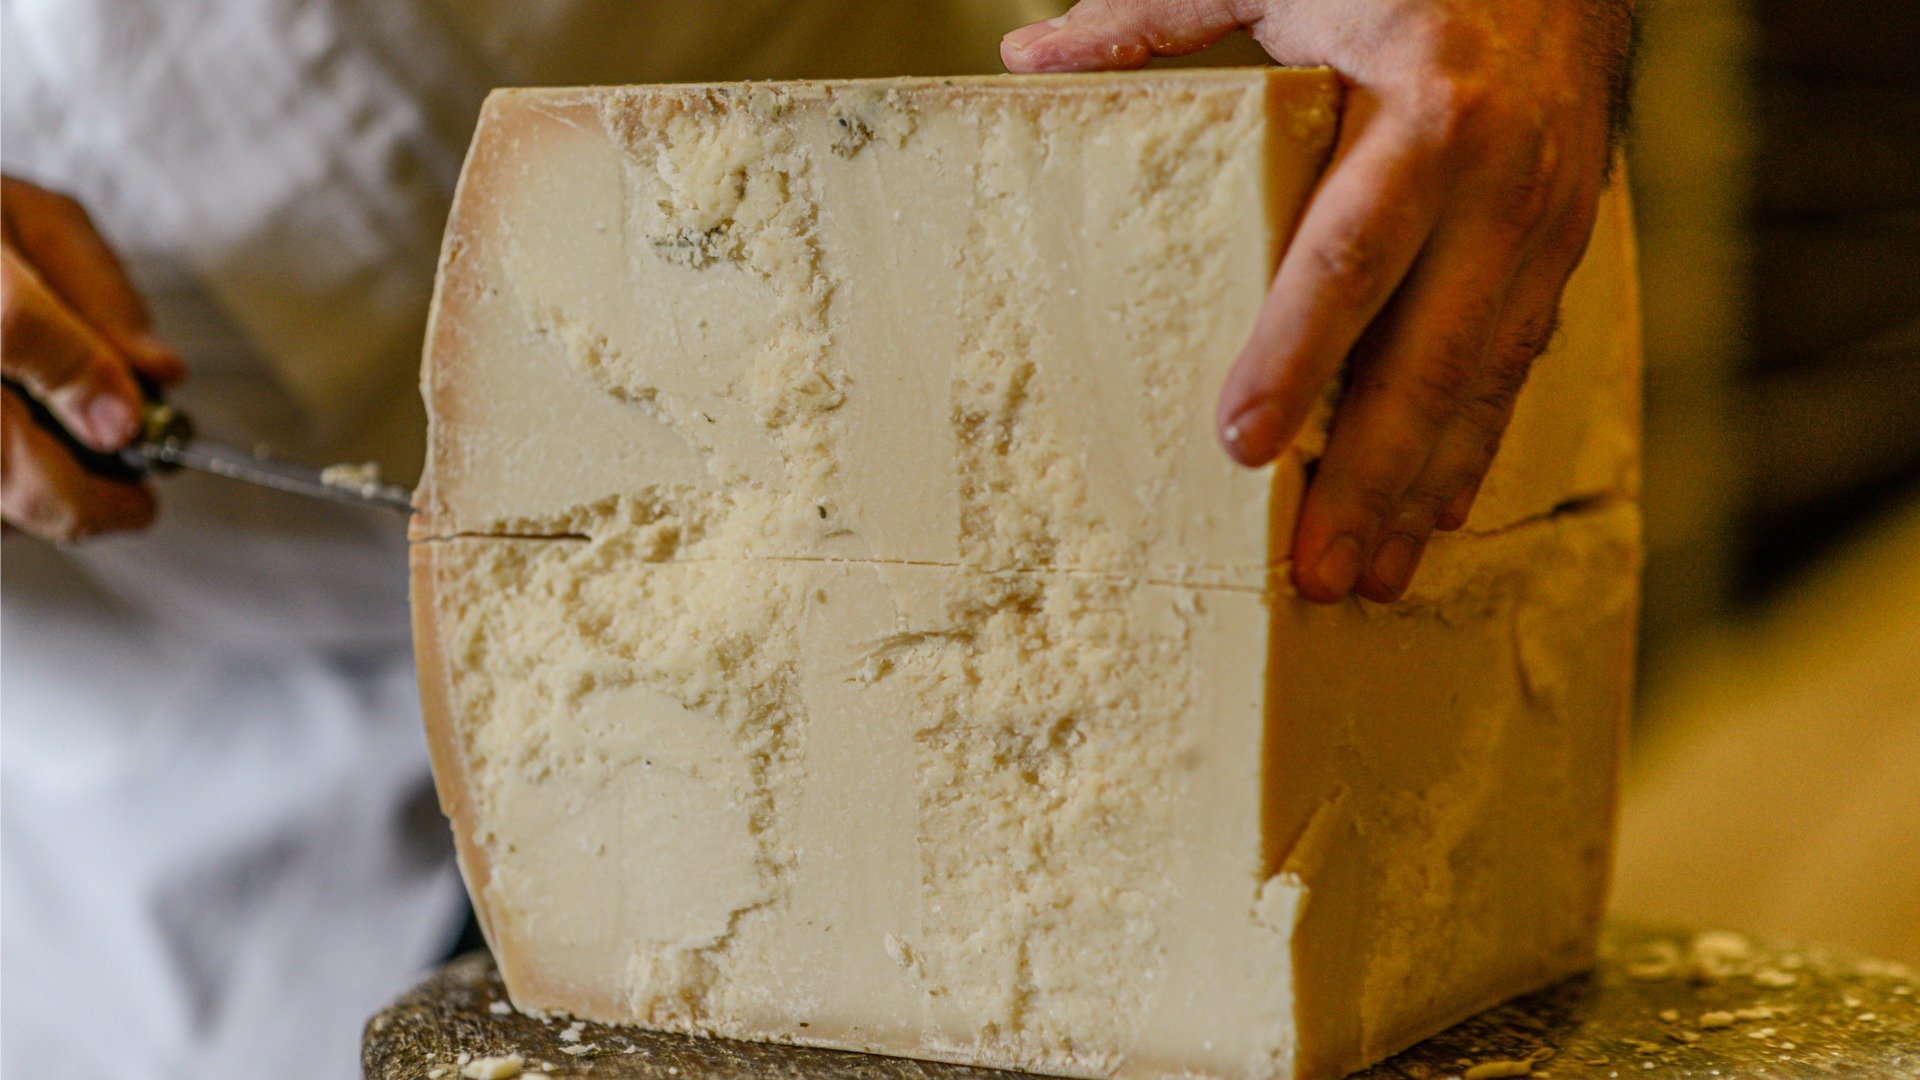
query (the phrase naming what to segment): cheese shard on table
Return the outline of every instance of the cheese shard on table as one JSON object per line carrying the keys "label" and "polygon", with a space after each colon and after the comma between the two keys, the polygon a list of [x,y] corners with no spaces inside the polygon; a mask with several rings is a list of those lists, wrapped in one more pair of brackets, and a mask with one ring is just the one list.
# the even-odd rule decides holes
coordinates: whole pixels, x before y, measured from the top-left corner
{"label": "cheese shard on table", "polygon": [[1637,603],[1638,342],[1627,208],[1613,193],[1467,528],[1437,539],[1405,600],[1307,605],[1288,586],[1287,540],[1328,409],[1271,469],[1236,469],[1214,442],[1212,403],[1335,141],[1341,94],[1330,72],[1251,69],[1140,74],[500,91],[487,102],[448,228],[422,379],[433,425],[412,546],[417,648],[434,769],[471,893],[516,1005],[610,1022],[1092,1077],[1331,1078],[1591,963],[1605,888]]}

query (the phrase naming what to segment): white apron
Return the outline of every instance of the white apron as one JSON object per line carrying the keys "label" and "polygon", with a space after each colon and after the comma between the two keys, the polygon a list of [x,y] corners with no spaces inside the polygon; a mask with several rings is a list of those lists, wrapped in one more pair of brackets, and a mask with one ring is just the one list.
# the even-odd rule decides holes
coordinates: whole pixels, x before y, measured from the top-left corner
{"label": "white apron", "polygon": [[[151,533],[62,550],[14,536],[0,564],[0,1073],[17,1077],[345,1080],[357,1075],[359,1029],[369,1014],[448,948],[466,910],[428,778],[410,658],[403,523],[393,516],[321,505],[204,476],[161,479],[162,521]],[[0,138],[6,171],[79,196],[123,256],[194,375],[175,396],[210,433],[317,461],[379,459],[390,476],[411,480],[422,450],[416,363],[441,226],[478,104],[492,85],[993,71],[998,33],[1061,6],[1038,0],[948,6],[933,2],[370,0],[0,0]]]}

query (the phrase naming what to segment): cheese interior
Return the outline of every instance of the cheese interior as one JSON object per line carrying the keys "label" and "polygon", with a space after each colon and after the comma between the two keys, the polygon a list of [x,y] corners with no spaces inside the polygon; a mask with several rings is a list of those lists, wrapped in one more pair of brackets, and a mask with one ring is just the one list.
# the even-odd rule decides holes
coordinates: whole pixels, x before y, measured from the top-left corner
{"label": "cheese interior", "polygon": [[440,783],[470,884],[516,1003],[609,1020],[1092,1076],[1319,1077],[1364,1064],[1477,1008],[1580,968],[1590,954],[1604,882],[1634,602],[1635,347],[1623,206],[1614,199],[1468,530],[1440,541],[1403,604],[1311,609],[1286,587],[1285,544],[1316,430],[1270,471],[1232,468],[1211,437],[1212,399],[1331,146],[1339,99],[1327,73],[1238,71],[1127,76],[499,92],[488,102],[449,229],[423,380],[434,424],[413,555],[422,683]]}

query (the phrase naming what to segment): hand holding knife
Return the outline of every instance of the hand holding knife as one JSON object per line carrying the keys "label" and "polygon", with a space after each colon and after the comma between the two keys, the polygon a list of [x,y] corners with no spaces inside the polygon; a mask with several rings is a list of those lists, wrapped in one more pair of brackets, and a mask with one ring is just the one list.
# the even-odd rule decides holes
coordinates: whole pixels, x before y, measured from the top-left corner
{"label": "hand holding knife", "polygon": [[152,519],[153,504],[146,492],[127,483],[183,466],[332,501],[405,512],[411,509],[407,490],[380,482],[371,466],[312,469],[199,437],[186,417],[163,401],[159,390],[185,375],[182,359],[153,333],[146,306],[111,247],[78,201],[15,177],[0,174],[0,303],[6,315],[0,350],[0,408],[6,424],[0,431],[0,512],[6,526],[56,541],[139,527]]}
{"label": "hand holding knife", "polygon": [[162,400],[154,386],[143,385],[148,397],[142,411],[142,431],[128,446],[115,453],[100,452],[81,443],[41,403],[10,379],[3,382],[18,394],[35,423],[60,440],[69,453],[90,471],[107,478],[135,481],[151,473],[164,474],[182,467],[315,498],[406,513],[411,513],[411,492],[401,486],[381,482],[370,470],[341,466],[319,469],[281,460],[232,445],[199,437],[191,420],[184,413]]}

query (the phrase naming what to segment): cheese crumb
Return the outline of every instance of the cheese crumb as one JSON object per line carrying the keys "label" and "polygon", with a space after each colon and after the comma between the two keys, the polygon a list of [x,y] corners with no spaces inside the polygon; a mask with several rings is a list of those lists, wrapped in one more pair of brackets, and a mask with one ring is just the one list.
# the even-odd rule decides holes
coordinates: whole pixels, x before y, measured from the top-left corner
{"label": "cheese crumb", "polygon": [[1770,968],[1755,972],[1751,977],[1753,982],[1764,987],[1773,988],[1782,988],[1793,985],[1797,982],[1797,976],[1790,973]]}
{"label": "cheese crumb", "polygon": [[583,1022],[575,1021],[558,1034],[559,1039],[564,1042],[574,1043],[579,1041],[584,1027]]}
{"label": "cheese crumb", "polygon": [[460,1075],[467,1080],[510,1080],[521,1075],[524,1059],[519,1053],[503,1056],[492,1056],[473,1059],[462,1068]]}
{"label": "cheese crumb", "polygon": [[512,1005],[507,1000],[498,1000],[489,1004],[489,1012],[495,1015],[505,1015],[511,1013],[513,1009]]}
{"label": "cheese crumb", "polygon": [[1626,971],[1630,978],[1653,981],[1670,978],[1677,972],[1680,958],[1677,947],[1670,942],[1660,941],[1649,946],[1645,956],[1627,965]]}
{"label": "cheese crumb", "polygon": [[1691,944],[1688,957],[1691,978],[1697,983],[1710,984],[1743,972],[1752,958],[1753,948],[1750,942],[1742,935],[1728,931],[1710,931],[1696,935]]}
{"label": "cheese crumb", "polygon": [[889,933],[883,938],[883,944],[886,952],[894,962],[904,968],[912,969],[913,965],[913,950],[909,943],[896,935]]}
{"label": "cheese crumb", "polygon": [[1705,1030],[1710,1030],[1728,1027],[1735,1023],[1735,1017],[1731,1012],[1723,1011],[1712,1011],[1702,1015],[1698,1021],[1698,1026]]}
{"label": "cheese crumb", "polygon": [[363,494],[371,494],[378,490],[382,482],[381,469],[379,463],[372,461],[359,464],[342,463],[326,466],[320,473],[321,482],[327,486]]}
{"label": "cheese crumb", "polygon": [[1691,951],[1695,959],[1719,960],[1740,960],[1748,958],[1752,953],[1752,945],[1743,935],[1729,931],[1707,931],[1696,935],[1692,943]]}
{"label": "cheese crumb", "polygon": [[1497,1080],[1501,1078],[1524,1077],[1531,1075],[1533,1068],[1532,1058],[1522,1060],[1500,1060],[1484,1062],[1470,1067],[1463,1075],[1463,1080]]}

